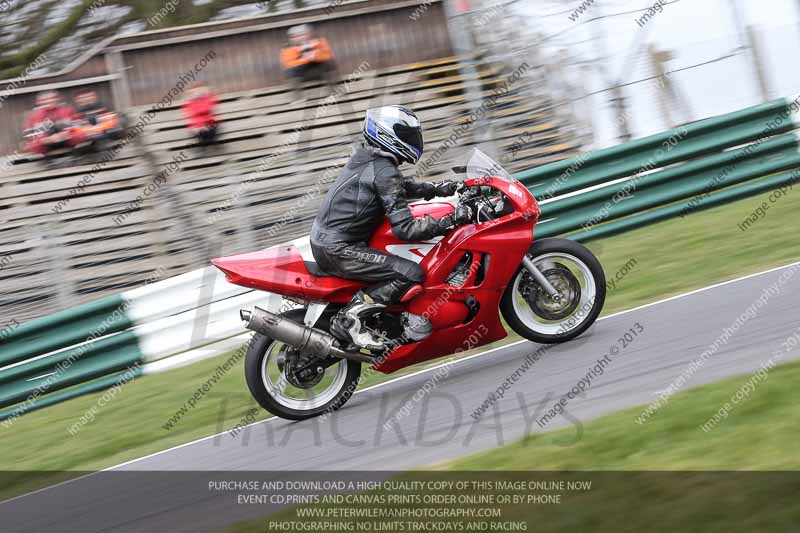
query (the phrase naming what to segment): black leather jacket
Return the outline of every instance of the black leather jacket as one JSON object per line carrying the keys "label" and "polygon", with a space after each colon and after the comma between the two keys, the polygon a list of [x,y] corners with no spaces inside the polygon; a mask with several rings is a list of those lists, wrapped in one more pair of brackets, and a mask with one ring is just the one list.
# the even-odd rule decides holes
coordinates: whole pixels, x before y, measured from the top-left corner
{"label": "black leather jacket", "polygon": [[394,156],[361,142],[356,146],[350,159],[328,191],[313,224],[311,234],[312,243],[325,246],[347,243],[367,243],[382,221],[384,216],[388,216],[394,234],[400,239],[406,241],[425,240],[448,232],[455,226],[451,215],[438,220],[427,215],[423,218],[414,218],[408,206],[408,199],[430,199],[436,196],[437,190],[435,184],[415,181],[403,177],[398,169],[398,164]]}

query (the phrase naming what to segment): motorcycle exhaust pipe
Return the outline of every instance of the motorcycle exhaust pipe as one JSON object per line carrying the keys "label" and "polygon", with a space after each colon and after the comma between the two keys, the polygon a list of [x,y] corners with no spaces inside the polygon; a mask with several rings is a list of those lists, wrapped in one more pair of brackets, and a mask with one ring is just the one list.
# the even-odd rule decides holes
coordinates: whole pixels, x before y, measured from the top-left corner
{"label": "motorcycle exhaust pipe", "polygon": [[330,334],[298,323],[255,306],[252,310],[244,309],[240,310],[240,317],[245,323],[246,328],[297,348],[304,352],[323,358],[332,356],[370,364],[374,363],[374,358],[360,353],[346,352],[335,345],[336,339]]}

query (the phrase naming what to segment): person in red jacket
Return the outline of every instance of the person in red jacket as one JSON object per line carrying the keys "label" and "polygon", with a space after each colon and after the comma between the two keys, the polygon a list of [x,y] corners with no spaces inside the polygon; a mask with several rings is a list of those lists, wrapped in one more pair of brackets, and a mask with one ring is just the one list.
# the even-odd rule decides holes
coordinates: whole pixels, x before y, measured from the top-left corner
{"label": "person in red jacket", "polygon": [[35,108],[27,117],[24,124],[25,147],[27,151],[41,154],[46,156],[56,149],[75,146],[81,142],[77,133],[73,127],[78,119],[78,116],[72,107],[64,103],[60,95],[54,91],[47,91],[37,95]]}
{"label": "person in red jacket", "polygon": [[215,111],[219,101],[216,95],[211,91],[209,87],[201,83],[197,83],[190,90],[187,101],[183,105],[183,111],[187,122],[187,126],[192,133],[198,140],[203,145],[211,143],[216,139],[218,132],[218,121],[216,117]]}

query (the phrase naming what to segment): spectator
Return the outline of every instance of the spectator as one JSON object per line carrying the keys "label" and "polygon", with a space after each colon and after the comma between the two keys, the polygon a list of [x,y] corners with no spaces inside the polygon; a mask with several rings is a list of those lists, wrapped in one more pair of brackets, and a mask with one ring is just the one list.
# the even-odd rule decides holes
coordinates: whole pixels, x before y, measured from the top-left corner
{"label": "spectator", "polygon": [[96,92],[92,89],[82,89],[75,96],[75,101],[79,117],[83,123],[81,130],[86,138],[94,144],[109,140],[122,138],[124,129],[121,123],[121,117],[99,100]]}
{"label": "spectator", "polygon": [[90,124],[94,125],[98,124],[100,115],[108,112],[108,108],[100,101],[96,93],[93,89],[84,89],[79,91],[75,95],[74,100],[76,104],[76,110],[84,120]]}
{"label": "spectator", "polygon": [[328,41],[324,38],[315,38],[310,25],[301,25],[290,28],[288,33],[289,45],[281,50],[281,63],[283,68],[290,80],[299,99],[303,99],[301,83],[311,81],[324,81],[330,88],[333,84],[334,68],[334,55]]}
{"label": "spectator", "polygon": [[215,110],[219,102],[217,97],[210,88],[200,82],[196,82],[189,91],[188,99],[183,105],[183,111],[187,121],[187,126],[192,133],[198,140],[200,144],[205,145],[211,143],[217,138],[218,128],[218,121],[216,117]]}
{"label": "spectator", "polygon": [[75,125],[78,117],[73,108],[64,103],[60,95],[54,91],[47,91],[38,94],[36,100],[36,107],[26,118],[24,126],[24,134],[26,141],[26,150],[34,153],[38,153],[46,157],[52,155],[53,150],[77,146],[82,140],[79,132],[75,131]]}

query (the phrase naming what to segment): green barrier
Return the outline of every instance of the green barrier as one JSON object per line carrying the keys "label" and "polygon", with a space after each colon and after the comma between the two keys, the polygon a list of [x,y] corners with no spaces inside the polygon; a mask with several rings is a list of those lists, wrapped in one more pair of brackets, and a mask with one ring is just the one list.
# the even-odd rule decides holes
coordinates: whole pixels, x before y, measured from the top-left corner
{"label": "green barrier", "polygon": [[747,122],[764,119],[765,125],[770,120],[783,119],[783,123],[790,123],[789,117],[793,109],[797,108],[796,100],[783,98],[723,115],[706,119],[681,127],[587,154],[574,158],[556,162],[519,173],[516,177],[521,181],[532,186],[541,182],[548,182],[564,174],[574,174],[576,166],[581,169],[589,169],[595,166],[617,160],[628,156],[659,149],[666,142],[685,131],[684,139],[692,139],[697,136],[715,132]]}
{"label": "green barrier", "polygon": [[766,158],[766,160],[752,160],[741,164],[722,181],[714,182],[719,174],[713,170],[655,185],[644,191],[636,191],[618,201],[610,199],[599,204],[593,204],[565,212],[559,211],[555,220],[546,222],[539,232],[539,236],[549,236],[561,234],[584,227],[590,227],[642,211],[666,205],[679,200],[687,199],[732,185],[759,178],[774,173],[800,167],[800,154],[795,150],[782,152],[780,157]]}
{"label": "green barrier", "polygon": [[[30,368],[20,372],[13,368],[3,372],[4,385],[0,385],[0,407],[5,407],[24,401],[30,397],[35,398],[121,370],[142,361],[142,355],[136,335],[133,331],[128,331],[97,341],[82,354],[78,353],[82,346],[68,351],[76,358],[70,359],[65,356],[59,357],[63,364],[56,363],[47,366],[48,372],[37,376],[33,379],[29,378]],[[14,373],[15,381],[9,381],[6,373]]]}
{"label": "green barrier", "polygon": [[0,367],[9,365],[86,341],[92,335],[98,337],[127,329],[133,325],[126,313],[126,301],[120,296],[112,296],[69,309],[22,324],[10,333],[6,339],[0,341]]}
{"label": "green barrier", "polygon": [[[664,166],[719,152],[727,148],[753,142],[765,137],[766,123],[762,118],[758,120],[737,125],[728,129],[710,133],[693,139],[679,137],[675,137],[675,144],[670,147],[661,147],[654,151],[627,156],[589,169],[581,168],[567,178],[537,185],[526,184],[537,198],[545,199],[575,191]],[[774,129],[772,133],[784,133],[791,130],[796,126],[787,121]]]}
{"label": "green barrier", "polygon": [[615,235],[679,216],[689,207],[694,211],[703,210],[757,195],[787,185],[797,183],[800,179],[800,170],[795,170],[778,174],[759,180],[749,182],[722,190],[709,193],[699,205],[691,206],[689,202],[683,202],[655,209],[636,215],[568,235],[567,238],[582,242],[586,242]]}
{"label": "green barrier", "polygon": [[6,369],[0,374],[0,386],[9,382],[53,372],[57,368],[71,365],[78,361],[110,353],[133,342],[139,342],[132,330],[107,336],[84,344],[42,357],[34,358]]}
{"label": "green barrier", "polygon": [[36,398],[21,404],[8,408],[0,410],[0,420],[4,420],[46,407],[84,395],[110,388],[130,378],[140,377],[143,373],[142,368],[135,366],[98,379],[77,385],[73,387],[41,397]]}
{"label": "green barrier", "polygon": [[784,135],[758,143],[754,143],[744,147],[702,158],[637,177],[611,185],[564,198],[553,200],[541,206],[543,219],[555,214],[581,206],[594,203],[599,205],[616,195],[620,196],[632,191],[640,191],[657,184],[706,171],[717,174],[710,181],[724,180],[734,170],[747,161],[759,158],[764,161],[766,156],[775,157],[784,154],[795,154],[798,150],[798,138],[794,135]]}

